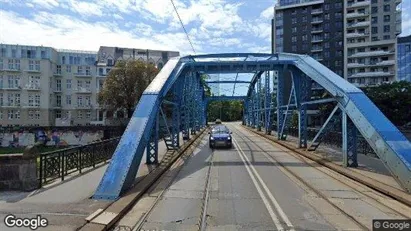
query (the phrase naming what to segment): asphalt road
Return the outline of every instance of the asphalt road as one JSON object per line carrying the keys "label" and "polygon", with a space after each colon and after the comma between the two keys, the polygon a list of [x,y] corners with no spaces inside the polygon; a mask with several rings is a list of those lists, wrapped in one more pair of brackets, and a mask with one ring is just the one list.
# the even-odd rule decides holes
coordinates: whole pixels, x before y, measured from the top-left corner
{"label": "asphalt road", "polygon": [[[194,153],[181,170],[174,181],[157,203],[154,208],[145,220],[142,230],[195,230],[201,227],[201,218],[205,212],[205,230],[364,230],[364,226],[371,228],[372,218],[403,218],[392,208],[388,208],[374,202],[359,192],[336,180],[315,168],[311,167],[292,156],[283,149],[275,146],[258,136],[246,130],[237,124],[229,124],[229,128],[233,131],[234,148],[230,149],[221,149],[211,150],[208,146],[208,136],[204,139],[198,152]],[[301,178],[299,179],[286,171],[284,167],[288,168]],[[302,183],[301,179],[311,185],[312,189]]]}

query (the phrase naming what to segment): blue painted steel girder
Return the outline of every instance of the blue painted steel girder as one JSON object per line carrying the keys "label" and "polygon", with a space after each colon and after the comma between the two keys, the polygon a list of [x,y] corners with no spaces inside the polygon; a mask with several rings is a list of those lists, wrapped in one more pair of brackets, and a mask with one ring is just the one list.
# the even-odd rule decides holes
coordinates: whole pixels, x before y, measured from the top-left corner
{"label": "blue painted steel girder", "polygon": [[[262,73],[266,71],[279,70],[277,91],[277,126],[281,127],[284,114],[284,100],[279,92],[284,92],[284,80],[282,76],[288,66],[295,67],[328,91],[339,104],[342,111],[346,113],[364,137],[380,158],[386,160],[387,166],[403,187],[411,191],[410,173],[411,169],[411,143],[404,137],[360,90],[337,75],[315,60],[308,56],[289,54],[213,54],[170,59],[150,85],[145,91],[122,137],[110,163],[94,195],[94,199],[115,199],[132,185],[144,152],[150,139],[150,131],[154,124],[163,98],[170,90],[178,79],[185,79],[180,116],[181,130],[194,129],[193,119],[202,119],[191,110],[204,110],[206,99],[200,97],[191,89],[202,90],[191,83],[194,75],[185,75],[190,72],[223,73],[243,73],[255,72],[256,74],[251,82],[247,96],[247,118],[254,127],[262,120],[255,115],[261,110],[261,100],[257,100],[258,94],[262,93],[256,84]],[[347,140],[347,151],[349,149],[351,141]],[[296,100],[301,102],[301,97],[294,96]],[[346,134],[351,134],[349,126]],[[195,105],[194,99],[199,102]],[[303,112],[301,105],[299,109]],[[301,88],[297,92],[301,93]]]}

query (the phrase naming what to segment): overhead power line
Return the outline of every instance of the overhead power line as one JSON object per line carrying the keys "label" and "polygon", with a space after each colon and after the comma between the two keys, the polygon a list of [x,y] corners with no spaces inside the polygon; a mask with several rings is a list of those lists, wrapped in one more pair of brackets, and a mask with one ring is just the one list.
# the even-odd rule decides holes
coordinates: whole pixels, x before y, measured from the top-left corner
{"label": "overhead power line", "polygon": [[194,53],[195,55],[196,53],[196,52],[193,45],[187,32],[182,21],[175,5],[173,1],[174,0],[170,0],[178,17],[179,20],[186,35],[189,42]]}

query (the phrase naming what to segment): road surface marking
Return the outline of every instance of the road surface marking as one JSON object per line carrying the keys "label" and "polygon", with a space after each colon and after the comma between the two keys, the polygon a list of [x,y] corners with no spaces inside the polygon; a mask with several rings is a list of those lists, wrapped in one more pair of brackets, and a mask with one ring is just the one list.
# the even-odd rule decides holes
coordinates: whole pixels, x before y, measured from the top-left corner
{"label": "road surface marking", "polygon": [[[284,230],[281,223],[273,210],[273,209],[267,198],[264,194],[262,190],[250,169],[250,167],[246,162],[244,158],[238,149],[237,150],[237,151],[246,168],[246,169],[254,184],[258,192],[264,203],[264,204],[268,211],[271,217],[271,218],[275,225],[278,231],[279,230]],[[233,137],[234,144],[235,143],[237,147],[238,145],[238,144]]]}
{"label": "road surface marking", "polygon": [[290,230],[294,230],[292,224],[285,213],[282,209],[278,202],[274,197],[254,167],[251,163],[248,158],[243,151],[236,140],[236,139],[233,138],[234,143],[235,143],[238,148],[238,152],[242,154],[253,171],[255,175],[263,187],[265,191],[274,205],[277,211],[280,215],[283,220],[287,225],[289,229]]}

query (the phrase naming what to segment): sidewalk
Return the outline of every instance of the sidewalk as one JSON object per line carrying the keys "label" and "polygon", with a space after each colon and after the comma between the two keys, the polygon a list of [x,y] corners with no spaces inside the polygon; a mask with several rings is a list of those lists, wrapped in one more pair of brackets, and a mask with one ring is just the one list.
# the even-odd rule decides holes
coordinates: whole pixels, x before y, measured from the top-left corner
{"label": "sidewalk", "polygon": [[[99,183],[108,165],[104,164],[87,173],[74,175],[62,182],[58,182],[45,186],[41,189],[31,192],[0,192],[0,231],[5,229],[3,222],[6,215],[11,213],[21,217],[34,217],[38,215],[45,217],[49,220],[49,227],[45,230],[73,230],[84,222],[84,219],[97,209],[106,207],[111,202],[107,201],[98,201],[90,199]],[[136,178],[137,182],[149,174],[155,168],[145,164],[146,153],[145,151]],[[164,141],[159,141],[159,160],[161,161],[167,151]],[[183,143],[181,136],[180,137],[180,142]]]}

